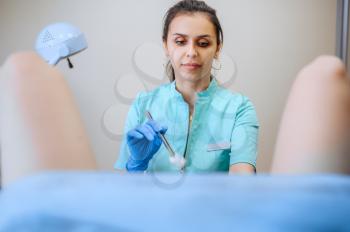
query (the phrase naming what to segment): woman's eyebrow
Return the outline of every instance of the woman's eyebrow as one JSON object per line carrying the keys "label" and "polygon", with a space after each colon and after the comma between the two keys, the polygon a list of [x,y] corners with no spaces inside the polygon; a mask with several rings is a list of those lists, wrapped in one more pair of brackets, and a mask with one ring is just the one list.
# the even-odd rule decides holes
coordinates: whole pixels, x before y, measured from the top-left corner
{"label": "woman's eyebrow", "polygon": [[[207,34],[202,34],[204,35],[199,35],[195,37],[197,38],[211,38],[211,35]],[[180,33],[174,33],[173,36],[177,36],[188,37],[188,35]]]}
{"label": "woman's eyebrow", "polygon": [[177,36],[188,37],[188,35],[179,33],[173,33],[173,36]]}
{"label": "woman's eyebrow", "polygon": [[208,34],[206,34],[197,36],[199,38],[208,38],[212,37]]}

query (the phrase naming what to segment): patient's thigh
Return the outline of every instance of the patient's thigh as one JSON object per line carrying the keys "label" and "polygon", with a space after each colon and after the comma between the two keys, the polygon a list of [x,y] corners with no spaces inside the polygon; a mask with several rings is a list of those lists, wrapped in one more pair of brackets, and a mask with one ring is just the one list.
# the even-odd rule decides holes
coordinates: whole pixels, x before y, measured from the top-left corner
{"label": "patient's thigh", "polygon": [[94,157],[79,114],[68,86],[63,77],[56,68],[49,66],[33,52],[24,52],[12,55],[7,59],[2,68],[0,76],[0,135],[2,159],[1,163],[3,180],[5,184],[22,176],[44,170],[63,169],[92,169],[96,168]]}
{"label": "patient's thigh", "polygon": [[341,61],[337,58],[329,56],[321,56],[303,69],[298,75],[291,90],[280,125],[280,129],[276,145],[274,160],[272,168],[272,173],[316,173],[325,172],[350,173],[349,139],[350,127],[350,84],[344,66]]}

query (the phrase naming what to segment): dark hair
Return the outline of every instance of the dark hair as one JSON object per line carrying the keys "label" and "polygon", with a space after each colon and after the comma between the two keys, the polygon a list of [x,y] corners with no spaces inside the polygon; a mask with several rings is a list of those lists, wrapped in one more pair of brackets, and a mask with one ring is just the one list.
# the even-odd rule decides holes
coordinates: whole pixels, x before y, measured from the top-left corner
{"label": "dark hair", "polygon": [[[209,6],[203,1],[193,0],[182,0],[170,8],[168,10],[164,18],[163,30],[162,37],[163,42],[166,42],[168,34],[170,24],[175,17],[180,14],[191,14],[200,12],[201,13],[206,13],[211,21],[215,27],[216,34],[217,40],[217,44],[218,46],[223,43],[223,32],[215,10]],[[175,78],[174,70],[169,60],[166,66],[166,73],[169,77],[170,81],[174,81]]]}

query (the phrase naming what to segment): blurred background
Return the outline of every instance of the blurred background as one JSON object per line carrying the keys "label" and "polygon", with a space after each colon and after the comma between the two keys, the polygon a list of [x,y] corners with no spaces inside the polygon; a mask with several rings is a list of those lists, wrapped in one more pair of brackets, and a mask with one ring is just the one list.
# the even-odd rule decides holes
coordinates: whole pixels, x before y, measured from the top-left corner
{"label": "blurred background", "polygon": [[[154,89],[157,85],[168,81],[163,72],[165,60],[161,45],[162,20],[167,9],[177,2],[172,0],[135,0],[131,1],[113,0],[94,1],[90,0],[0,0],[0,65],[4,62],[9,54],[22,50],[34,50],[37,35],[47,25],[57,22],[68,22],[76,26],[85,34],[88,44],[88,49],[72,57],[73,69],[69,69],[66,61],[62,59],[57,68],[63,73],[74,94],[99,164],[100,170],[112,170],[118,155],[126,114],[131,103],[138,91]],[[238,91],[249,97],[255,105],[261,126],[259,138],[259,152],[257,166],[258,172],[268,172],[273,156],[273,150],[279,123],[290,86],[300,69],[318,55],[325,54],[336,54],[339,27],[337,31],[337,6],[338,0],[207,0],[208,4],[216,9],[223,28],[224,36],[224,45],[221,57],[222,69],[214,73],[222,84],[233,91]]]}

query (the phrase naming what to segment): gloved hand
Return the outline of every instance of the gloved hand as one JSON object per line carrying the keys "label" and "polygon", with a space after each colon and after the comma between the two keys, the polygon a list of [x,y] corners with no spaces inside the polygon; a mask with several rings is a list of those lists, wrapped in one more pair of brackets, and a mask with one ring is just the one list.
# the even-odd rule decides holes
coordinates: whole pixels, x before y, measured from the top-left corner
{"label": "gloved hand", "polygon": [[150,120],[146,122],[146,123],[131,130],[127,134],[127,143],[129,150],[131,154],[128,160],[126,165],[126,169],[130,172],[141,171],[146,171],[149,162],[153,156],[159,149],[162,143],[162,141],[158,133],[166,134],[167,127],[162,126],[154,120]]}

